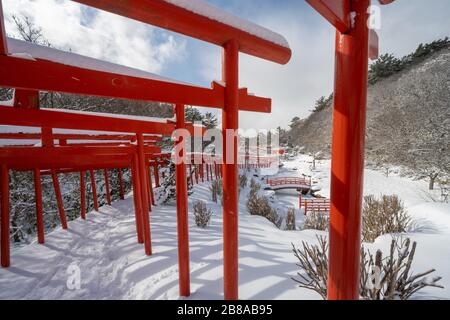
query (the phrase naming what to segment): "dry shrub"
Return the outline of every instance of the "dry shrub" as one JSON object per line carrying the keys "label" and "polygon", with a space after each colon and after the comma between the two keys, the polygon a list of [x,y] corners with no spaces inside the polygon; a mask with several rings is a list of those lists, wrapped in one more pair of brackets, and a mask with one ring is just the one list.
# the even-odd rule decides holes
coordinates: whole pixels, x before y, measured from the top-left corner
{"label": "dry shrub", "polygon": [[209,225],[212,214],[212,210],[207,208],[205,202],[201,201],[197,201],[194,205],[194,211],[195,221],[197,226],[202,228],[206,228]]}
{"label": "dry shrub", "polygon": [[218,203],[218,199],[222,197],[223,191],[222,179],[218,179],[211,182],[210,190],[211,192],[212,201],[216,203]]}
{"label": "dry shrub", "polygon": [[304,222],[303,229],[308,230],[317,230],[324,231],[328,230],[329,224],[329,214],[325,212],[308,212],[308,214],[307,214]]}
{"label": "dry shrub", "polygon": [[286,220],[286,230],[291,231],[297,230],[296,229],[296,221],[295,212],[295,208],[288,208]]}
{"label": "dry shrub", "polygon": [[270,206],[269,199],[264,196],[259,196],[260,185],[258,184],[252,179],[251,182],[251,188],[247,202],[247,208],[250,214],[253,215],[263,216],[276,225],[279,226],[279,217],[276,211]]}
{"label": "dry shrub", "polygon": [[383,254],[379,249],[374,257],[369,251],[361,250],[361,270],[360,285],[361,295],[364,299],[371,300],[408,300],[413,295],[424,288],[429,287],[444,288],[437,283],[443,278],[439,277],[427,278],[430,274],[435,272],[435,268],[418,274],[412,274],[411,268],[416,251],[417,243],[407,239],[403,241],[398,239],[394,239],[391,244],[389,256],[383,258]]}
{"label": "dry shrub", "polygon": [[411,218],[405,209],[402,201],[395,195],[389,196],[383,195],[380,199],[376,199],[373,195],[364,197],[363,212],[362,220],[363,220],[362,236],[364,242],[373,242],[380,236],[386,234],[407,232],[411,225]]}
{"label": "dry shrub", "polygon": [[317,245],[311,245],[306,242],[302,241],[302,249],[298,249],[292,244],[294,254],[298,261],[297,266],[303,271],[297,273],[299,279],[293,278],[292,279],[299,284],[299,287],[317,292],[324,300],[327,299],[328,265],[328,243],[325,237],[321,237],[317,237],[319,244]]}
{"label": "dry shrub", "polygon": [[[383,257],[382,251],[378,250],[374,257],[370,252],[361,247],[360,294],[361,298],[367,300],[408,300],[417,292],[427,287],[444,288],[437,283],[441,280],[441,277],[428,278],[429,275],[436,271],[433,269],[422,273],[414,274],[411,268],[416,251],[417,243],[415,242],[411,245],[410,239],[403,240],[393,239],[391,245],[389,256]],[[315,291],[320,294],[323,299],[327,299],[328,261],[328,245],[327,240],[323,237],[318,237],[319,245],[310,245],[304,242],[302,244],[302,248],[298,249],[293,245],[293,252],[298,261],[297,266],[303,271],[298,273],[298,278],[293,278],[294,281],[298,283],[300,287]]]}
{"label": "dry shrub", "polygon": [[239,188],[241,189],[245,189],[243,188],[247,187],[248,179],[246,175],[245,174],[243,175],[239,175]]}
{"label": "dry shrub", "polygon": [[250,181],[250,188],[252,191],[257,189],[257,191],[259,191],[261,187],[260,184],[259,185],[253,177]]}

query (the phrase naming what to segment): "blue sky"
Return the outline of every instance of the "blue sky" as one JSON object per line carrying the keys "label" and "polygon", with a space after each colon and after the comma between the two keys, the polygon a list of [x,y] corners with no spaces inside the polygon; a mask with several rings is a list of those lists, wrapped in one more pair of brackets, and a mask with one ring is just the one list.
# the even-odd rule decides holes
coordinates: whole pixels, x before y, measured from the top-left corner
{"label": "blue sky", "polygon": [[[183,81],[206,86],[213,80],[220,79],[220,49],[205,43],[103,12],[87,8],[69,0],[3,0],[4,12],[6,18],[7,32],[11,35],[17,34],[11,19],[11,14],[31,16],[55,46],[71,50],[78,53],[146,70]],[[307,117],[317,97],[331,93],[333,86],[334,58],[334,29],[303,0],[208,0],[208,2],[230,12],[281,33],[287,38],[293,51],[293,58],[287,66],[281,66],[241,54],[240,83],[252,92],[273,98],[273,114],[268,114],[241,113],[240,119],[242,128],[274,128],[278,126],[286,127],[294,116]],[[382,7],[380,38],[381,52],[391,52],[399,56],[405,55],[415,49],[420,42],[427,42],[450,35],[450,0],[397,0],[394,4]]]}

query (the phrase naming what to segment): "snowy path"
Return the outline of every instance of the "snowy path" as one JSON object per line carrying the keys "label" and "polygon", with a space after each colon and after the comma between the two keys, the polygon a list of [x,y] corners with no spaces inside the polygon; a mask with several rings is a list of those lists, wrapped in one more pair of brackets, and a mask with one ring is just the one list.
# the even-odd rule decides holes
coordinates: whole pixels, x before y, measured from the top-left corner
{"label": "snowy path", "polygon": [[[101,207],[101,213],[90,213],[86,222],[79,220],[70,222],[68,232],[58,229],[46,236],[46,245],[34,244],[12,251],[12,268],[0,270],[0,287],[9,289],[0,291],[0,299],[178,299],[178,275],[176,241],[176,222],[175,207],[160,207],[152,213],[152,231],[154,255],[149,257],[144,256],[142,246],[136,243],[134,217],[131,198],[109,207]],[[317,298],[316,294],[309,292],[300,292],[290,278],[296,273],[295,261],[291,253],[290,242],[297,242],[299,238],[296,233],[287,233],[274,228],[271,223],[262,218],[242,215],[240,221],[240,291],[242,299],[274,299],[278,298],[305,299]],[[190,215],[191,274],[193,299],[222,299],[222,243],[221,214],[213,217],[212,225],[207,229],[203,230],[196,227]],[[68,277],[67,268],[74,263],[81,268],[81,290],[68,290],[66,284]],[[190,200],[209,198],[208,186],[205,184],[198,187]],[[301,239],[315,241],[315,232],[303,232]],[[214,212],[220,213],[217,207]]]}
{"label": "snowy path", "polygon": [[[0,270],[0,299],[178,299],[178,289],[176,215],[174,206],[157,207],[151,214],[154,256],[146,257],[142,246],[136,243],[132,198],[126,200],[114,203],[113,207],[102,207],[100,213],[90,213],[86,222],[79,220],[70,222],[68,232],[58,229],[46,235],[46,245],[32,244],[12,251],[12,268]],[[297,273],[296,261],[291,251],[291,242],[299,245],[301,241],[316,242],[317,231],[281,231],[263,218],[247,215],[245,205],[245,195],[241,195],[240,205],[239,266],[240,299],[320,299],[316,293],[298,288],[290,278]],[[414,269],[418,272],[436,268],[436,275],[442,276],[445,289],[427,289],[419,298],[450,298],[450,212],[448,204],[431,203],[429,196],[421,197],[424,182],[416,182],[401,178],[389,178],[387,182],[381,173],[373,171],[366,179],[366,189],[376,194],[392,192],[399,192],[404,199],[411,214],[422,226],[408,236],[419,242]],[[190,230],[191,275],[192,299],[222,299],[222,247],[221,208],[208,203],[215,213],[210,227],[204,230],[196,227],[192,215],[189,216]],[[81,290],[68,290],[66,283],[68,277],[67,268],[73,264],[79,265],[81,272]],[[190,198],[190,206],[197,199],[209,201],[210,195],[207,184],[200,184]],[[386,249],[392,236],[384,236],[366,247],[374,250],[379,248]],[[324,186],[327,180],[327,164],[323,162],[314,175]],[[280,196],[280,202],[289,206],[297,204],[296,196]],[[308,166],[299,160],[286,166]],[[288,170],[280,174],[293,175],[293,171]]]}

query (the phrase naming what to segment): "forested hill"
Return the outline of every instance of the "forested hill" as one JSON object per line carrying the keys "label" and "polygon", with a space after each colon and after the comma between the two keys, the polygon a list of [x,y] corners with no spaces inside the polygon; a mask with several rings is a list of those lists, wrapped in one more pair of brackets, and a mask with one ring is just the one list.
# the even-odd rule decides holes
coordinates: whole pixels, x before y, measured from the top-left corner
{"label": "forested hill", "polygon": [[[367,159],[381,165],[402,165],[410,168],[420,176],[426,177],[438,175],[448,176],[450,164],[450,42],[448,38],[423,45],[421,44],[414,53],[399,59],[390,54],[385,54],[370,66],[368,96],[367,143]],[[283,142],[302,147],[308,152],[314,153],[321,151],[325,154],[329,154],[331,146],[332,110],[332,95],[328,98],[322,97],[317,101],[312,114],[306,119],[293,118],[290,130],[284,131],[281,135]]]}

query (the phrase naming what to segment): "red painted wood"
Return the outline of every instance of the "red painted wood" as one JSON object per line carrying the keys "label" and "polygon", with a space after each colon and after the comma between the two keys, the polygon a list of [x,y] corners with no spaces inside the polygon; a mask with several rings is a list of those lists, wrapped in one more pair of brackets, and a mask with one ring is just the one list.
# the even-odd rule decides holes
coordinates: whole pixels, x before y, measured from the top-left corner
{"label": "red painted wood", "polygon": [[155,185],[158,189],[160,187],[159,170],[158,163],[155,163],[153,166],[154,173],[155,177]]}
{"label": "red painted wood", "polygon": [[1,191],[1,233],[0,244],[1,262],[1,266],[5,268],[10,267],[10,203],[9,196],[10,198],[9,179],[9,170],[6,165],[2,165],[0,175],[1,183],[0,187]]}
{"label": "red painted wood", "polygon": [[145,252],[148,256],[152,255],[151,233],[150,224],[150,217],[149,212],[150,208],[149,199],[148,197],[149,193],[147,177],[147,167],[145,159],[144,148],[144,143],[142,134],[137,134],[138,152],[138,169],[140,181],[139,182],[141,186],[141,190],[142,212],[143,236],[144,238]]}
{"label": "red painted wood", "polygon": [[34,183],[35,193],[36,215],[36,221],[38,237],[38,243],[40,244],[45,244],[44,231],[43,207],[42,196],[42,192],[41,177],[40,170],[38,169],[34,169]]}
{"label": "red painted wood", "polygon": [[86,220],[86,194],[85,177],[86,173],[85,171],[81,171],[80,174],[80,198],[81,216],[82,220]]}
{"label": "red painted wood", "polygon": [[94,208],[95,211],[99,212],[99,208],[97,192],[96,184],[95,171],[93,170],[89,170],[90,174],[91,184],[93,198]]}
{"label": "red painted wood", "polygon": [[[190,273],[189,242],[188,219],[188,205],[187,188],[186,165],[184,161],[180,161],[180,163],[175,165],[176,173],[176,185],[177,219],[178,245],[179,282],[180,295],[186,297],[190,296]],[[176,106],[177,129],[184,129],[185,125],[185,106],[180,104]],[[175,145],[177,145],[186,143],[181,136]],[[179,156],[184,158],[185,147]]]}
{"label": "red painted wood", "polygon": [[[223,79],[226,84],[225,106],[222,117],[223,145],[224,143],[223,156],[226,162],[223,168],[223,216],[224,270],[224,295],[226,300],[238,300],[238,187],[238,143],[236,135],[234,138],[233,145],[230,145],[226,137],[227,130],[237,130],[239,121],[238,96],[239,76],[238,72],[239,54],[239,46],[237,41],[230,40],[224,47],[223,60]],[[227,160],[232,159],[231,163]]]}
{"label": "red painted wood", "polygon": [[349,31],[351,27],[350,16],[351,0],[331,0],[333,1],[325,0],[305,0],[314,8],[327,20],[338,30],[342,33],[345,33]]}
{"label": "red painted wood", "polygon": [[333,126],[331,189],[330,240],[329,270],[328,283],[328,299],[333,300],[350,300],[359,298],[359,280],[361,233],[361,217],[365,140],[367,94],[368,70],[368,31],[367,21],[369,17],[368,10],[371,0],[352,0],[352,8],[356,13],[355,26],[346,35],[338,31],[336,37],[336,55]]}
{"label": "red painted wood", "polygon": [[108,170],[106,169],[104,169],[105,184],[106,194],[107,201],[108,205],[111,205],[111,197],[110,192],[109,177]]}
{"label": "red painted wood", "polygon": [[[180,102],[192,105],[213,108],[223,108],[224,89],[221,85],[214,83],[212,88],[205,88],[197,86],[159,80],[155,80],[80,68],[40,59],[30,60],[0,55],[0,86],[10,88],[33,89],[41,91],[49,91],[84,95],[126,99],[144,101],[156,101],[170,103]],[[271,106],[271,100],[246,94],[244,89],[242,96],[240,108],[244,111],[261,112],[270,112]]]}
{"label": "red painted wood", "polygon": [[60,186],[58,178],[56,171],[52,171],[52,176],[51,174],[54,189],[57,203],[58,211],[62,228],[65,230],[68,229],[67,220],[65,214],[64,205]]}
{"label": "red painted wood", "polygon": [[140,180],[138,168],[139,168],[138,158],[137,154],[133,157],[132,168],[131,166],[132,174],[133,200],[134,200],[135,216],[136,227],[137,233],[138,243],[143,244],[144,242],[143,234],[142,217],[142,206]]}
{"label": "red painted wood", "polygon": [[6,125],[40,127],[47,127],[65,129],[102,131],[111,132],[124,132],[150,134],[160,134],[170,136],[175,128],[174,124],[167,124],[159,122],[152,122],[130,119],[122,119],[118,118],[94,115],[48,110],[35,110],[15,108],[0,106],[0,124]]}
{"label": "red painted wood", "polygon": [[118,170],[119,185],[119,189],[120,199],[123,200],[125,199],[124,191],[123,180],[123,175],[122,170],[120,167]]}
{"label": "red painted wood", "polygon": [[151,166],[146,167],[148,168],[147,172],[148,174],[148,178],[149,194],[149,198],[151,205],[149,206],[150,212],[151,210],[151,206],[155,206],[155,201],[154,197],[152,173]]}
{"label": "red painted wood", "polygon": [[14,107],[28,109],[39,109],[39,92],[35,90],[31,90],[15,89],[14,92]]}
{"label": "red painted wood", "polygon": [[370,30],[369,33],[369,58],[372,60],[374,60],[378,59],[379,55],[379,38],[377,32],[374,30]]}

